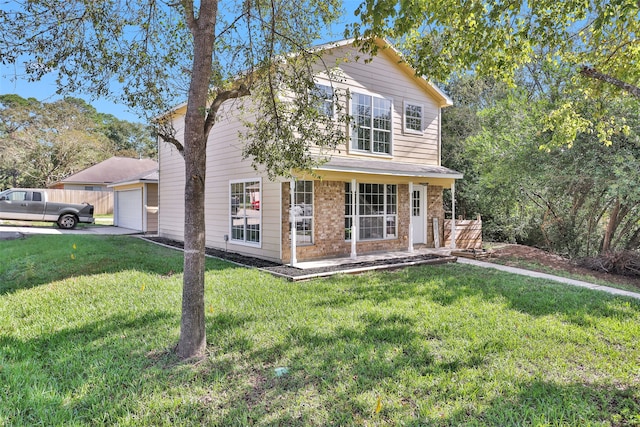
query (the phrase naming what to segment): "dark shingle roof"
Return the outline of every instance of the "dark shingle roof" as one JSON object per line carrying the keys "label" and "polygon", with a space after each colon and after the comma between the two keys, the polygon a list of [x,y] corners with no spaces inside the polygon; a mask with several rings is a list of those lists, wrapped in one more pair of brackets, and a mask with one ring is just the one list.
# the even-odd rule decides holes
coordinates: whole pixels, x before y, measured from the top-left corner
{"label": "dark shingle roof", "polygon": [[158,164],[155,160],[149,159],[140,159],[121,157],[113,157],[68,177],[60,182],[67,184],[78,183],[107,184],[120,181],[158,168]]}
{"label": "dark shingle roof", "polygon": [[157,168],[151,170],[131,176],[119,181],[115,182],[107,187],[112,187],[132,183],[157,183],[159,180],[159,172]]}

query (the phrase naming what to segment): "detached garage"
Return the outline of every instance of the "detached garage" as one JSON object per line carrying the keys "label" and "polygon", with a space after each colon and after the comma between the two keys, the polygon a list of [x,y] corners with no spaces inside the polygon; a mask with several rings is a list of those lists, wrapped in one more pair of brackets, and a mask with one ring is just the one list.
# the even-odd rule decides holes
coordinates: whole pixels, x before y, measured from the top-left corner
{"label": "detached garage", "polygon": [[121,227],[139,231],[145,233],[157,233],[158,227],[158,171],[155,169],[110,185],[114,192],[114,225]]}

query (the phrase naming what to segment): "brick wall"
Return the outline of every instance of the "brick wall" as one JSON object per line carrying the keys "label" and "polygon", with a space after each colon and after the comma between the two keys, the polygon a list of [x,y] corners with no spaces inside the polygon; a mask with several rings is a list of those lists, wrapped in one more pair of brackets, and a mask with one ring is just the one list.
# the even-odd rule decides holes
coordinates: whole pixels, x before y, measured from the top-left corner
{"label": "brick wall", "polygon": [[[297,245],[297,259],[301,261],[327,257],[348,256],[351,251],[351,241],[344,241],[344,202],[345,198],[344,189],[345,183],[340,181],[314,181],[314,245]],[[397,203],[398,213],[398,237],[394,239],[357,242],[357,253],[363,253],[383,251],[403,250],[407,249],[409,226],[409,204],[408,185],[402,184],[397,187],[398,195]],[[291,249],[290,244],[290,229],[289,218],[290,200],[289,183],[283,183],[282,194],[283,194],[282,207],[283,216],[282,221],[283,240],[282,245],[282,262],[290,262]]]}
{"label": "brick wall", "polygon": [[444,217],[445,219],[443,200],[443,187],[441,186],[427,185],[427,235],[427,247],[434,247],[433,218],[437,218],[440,238],[440,246],[443,247],[444,241]]}

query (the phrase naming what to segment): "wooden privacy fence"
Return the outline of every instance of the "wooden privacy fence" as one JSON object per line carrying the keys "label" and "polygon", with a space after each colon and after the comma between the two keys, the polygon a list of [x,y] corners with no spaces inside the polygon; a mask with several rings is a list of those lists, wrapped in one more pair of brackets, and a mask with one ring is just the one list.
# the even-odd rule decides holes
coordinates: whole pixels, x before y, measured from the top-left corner
{"label": "wooden privacy fence", "polygon": [[113,214],[114,200],[114,193],[109,191],[91,191],[75,190],[53,189],[46,189],[48,200],[53,202],[72,203],[88,203],[94,206],[94,215],[98,215]]}
{"label": "wooden privacy fence", "polygon": [[[476,220],[463,220],[459,219],[455,221],[456,241],[456,248],[463,249],[482,249],[482,221],[479,215]],[[451,243],[451,219],[444,219],[444,247],[450,247]]]}

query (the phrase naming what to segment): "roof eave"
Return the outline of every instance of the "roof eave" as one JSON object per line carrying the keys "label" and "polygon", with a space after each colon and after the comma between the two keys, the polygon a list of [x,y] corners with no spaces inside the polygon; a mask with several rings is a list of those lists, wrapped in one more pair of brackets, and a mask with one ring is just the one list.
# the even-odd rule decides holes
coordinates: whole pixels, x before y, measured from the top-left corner
{"label": "roof eave", "polygon": [[409,177],[424,178],[463,179],[463,174],[459,173],[454,173],[414,172],[392,171],[394,170],[382,171],[376,169],[364,168],[354,168],[331,166],[327,167],[323,166],[319,166],[313,170],[332,172],[336,172],[360,174],[365,174],[387,176]]}
{"label": "roof eave", "polygon": [[118,182],[107,185],[108,188],[110,188],[129,185],[136,184],[158,183],[158,179],[135,179],[137,180],[132,180],[120,182]]}

